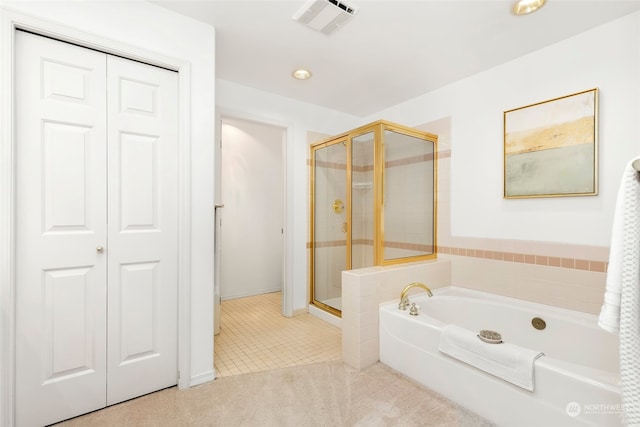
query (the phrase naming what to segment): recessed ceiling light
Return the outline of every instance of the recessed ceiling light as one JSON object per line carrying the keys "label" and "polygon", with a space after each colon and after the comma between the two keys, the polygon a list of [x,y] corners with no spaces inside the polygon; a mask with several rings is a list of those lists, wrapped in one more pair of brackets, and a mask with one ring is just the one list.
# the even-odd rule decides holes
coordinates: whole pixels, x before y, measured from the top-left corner
{"label": "recessed ceiling light", "polygon": [[309,79],[311,76],[311,72],[305,69],[298,69],[294,71],[293,70],[292,76],[297,79],[300,80],[304,80]]}
{"label": "recessed ceiling light", "polygon": [[515,15],[523,15],[531,13],[539,9],[545,4],[546,0],[518,0],[514,5],[512,10]]}

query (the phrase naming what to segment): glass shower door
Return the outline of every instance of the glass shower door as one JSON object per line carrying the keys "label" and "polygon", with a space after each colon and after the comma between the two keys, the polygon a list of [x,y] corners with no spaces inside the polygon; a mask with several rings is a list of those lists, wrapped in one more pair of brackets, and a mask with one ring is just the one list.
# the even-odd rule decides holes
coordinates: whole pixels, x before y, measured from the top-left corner
{"label": "glass shower door", "polygon": [[433,141],[427,140],[420,136],[394,130],[386,130],[384,134],[383,209],[383,263],[392,263],[400,259],[414,257],[426,257],[434,254],[436,237],[435,220],[435,145]]}
{"label": "glass shower door", "polygon": [[339,315],[342,308],[341,301],[341,272],[349,268],[350,261],[347,249],[350,245],[350,239],[348,219],[348,200],[347,183],[350,179],[347,167],[347,143],[345,139],[327,142],[314,148],[312,152],[312,215],[311,240],[312,244],[311,303],[320,307],[334,314]]}

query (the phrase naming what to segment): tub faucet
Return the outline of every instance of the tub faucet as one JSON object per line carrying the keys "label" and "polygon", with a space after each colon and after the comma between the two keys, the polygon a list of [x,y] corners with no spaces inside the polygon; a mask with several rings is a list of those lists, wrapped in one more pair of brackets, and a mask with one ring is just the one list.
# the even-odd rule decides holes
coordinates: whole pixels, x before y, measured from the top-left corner
{"label": "tub faucet", "polygon": [[408,298],[406,294],[411,288],[418,287],[426,291],[427,295],[431,298],[433,295],[430,289],[425,285],[421,283],[415,282],[406,286],[401,292],[400,297],[400,301],[397,307],[401,310],[406,310],[410,303]]}

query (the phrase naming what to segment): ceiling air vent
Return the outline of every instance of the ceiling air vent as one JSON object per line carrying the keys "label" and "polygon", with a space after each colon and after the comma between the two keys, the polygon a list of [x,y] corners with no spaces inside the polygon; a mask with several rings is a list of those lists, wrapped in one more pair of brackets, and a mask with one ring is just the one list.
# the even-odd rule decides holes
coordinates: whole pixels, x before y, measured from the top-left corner
{"label": "ceiling air vent", "polygon": [[293,19],[315,30],[326,34],[330,34],[345,25],[357,12],[357,8],[338,0],[310,0],[292,16]]}

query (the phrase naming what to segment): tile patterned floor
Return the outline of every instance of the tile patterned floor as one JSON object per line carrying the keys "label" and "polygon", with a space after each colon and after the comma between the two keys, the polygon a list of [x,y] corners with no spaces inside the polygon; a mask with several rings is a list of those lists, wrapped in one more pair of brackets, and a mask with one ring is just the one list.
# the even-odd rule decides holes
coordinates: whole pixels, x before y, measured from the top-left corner
{"label": "tile patterned floor", "polygon": [[317,363],[341,359],[341,333],[340,329],[320,319],[308,314],[287,318],[281,315],[281,293],[277,292],[255,296],[223,301],[221,305],[221,331],[215,338],[214,348],[216,377],[221,377]]}

